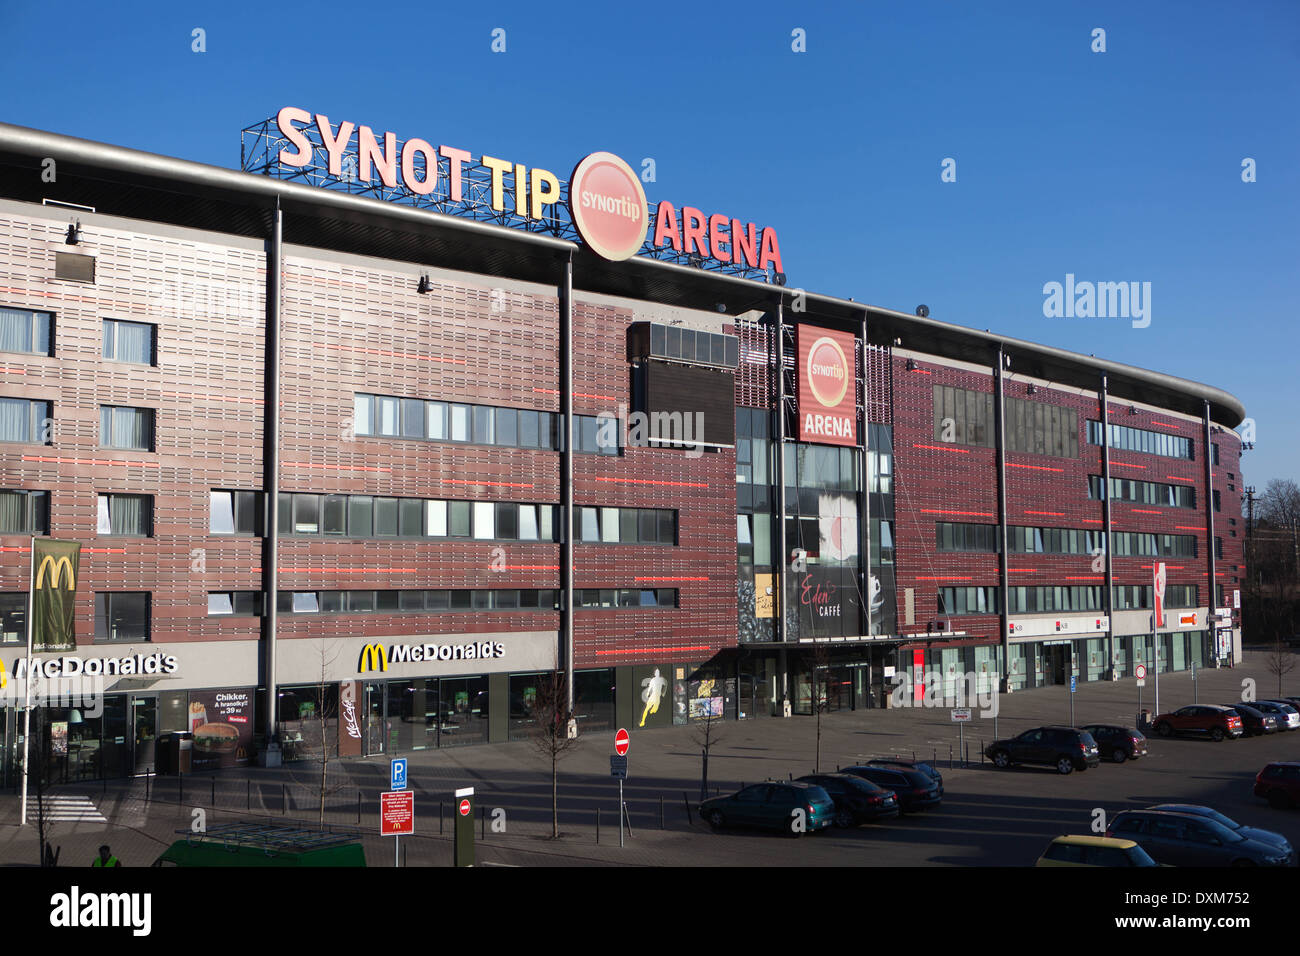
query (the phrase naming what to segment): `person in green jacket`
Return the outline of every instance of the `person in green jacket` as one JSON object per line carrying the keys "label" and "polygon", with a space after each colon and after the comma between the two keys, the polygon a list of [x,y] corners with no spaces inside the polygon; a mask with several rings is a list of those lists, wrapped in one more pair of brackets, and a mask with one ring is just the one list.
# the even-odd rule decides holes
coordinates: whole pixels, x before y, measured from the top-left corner
{"label": "person in green jacket", "polygon": [[92,867],[120,867],[121,863],[116,857],[112,855],[109,845],[102,845],[99,849],[99,855],[91,864]]}

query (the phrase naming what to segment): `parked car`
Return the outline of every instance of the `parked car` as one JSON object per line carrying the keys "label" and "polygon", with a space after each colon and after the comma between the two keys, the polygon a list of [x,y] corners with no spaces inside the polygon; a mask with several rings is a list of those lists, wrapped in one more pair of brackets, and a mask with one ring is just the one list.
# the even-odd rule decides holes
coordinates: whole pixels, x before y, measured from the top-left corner
{"label": "parked car", "polygon": [[1300,762],[1274,762],[1265,766],[1257,776],[1253,791],[1256,796],[1265,798],[1272,807],[1282,809],[1300,806]]}
{"label": "parked car", "polygon": [[1288,839],[1281,833],[1245,826],[1209,807],[1199,805],[1179,804],[1161,804],[1147,809],[1199,816],[1211,819],[1246,838],[1274,844],[1290,853],[1293,849]]}
{"label": "parked car", "polygon": [[1152,721],[1155,732],[1164,738],[1179,735],[1200,735],[1218,741],[1228,738],[1240,737],[1244,733],[1242,719],[1234,712],[1225,707],[1216,705],[1188,705],[1173,712],[1157,715]]}
{"label": "parked car", "polygon": [[1293,853],[1274,844],[1246,838],[1214,820],[1201,816],[1153,810],[1122,811],[1113,818],[1106,832],[1106,836],[1136,841],[1156,862],[1179,866],[1249,866],[1253,865],[1284,866],[1293,863]]}
{"label": "parked car", "polygon": [[801,782],[768,782],[748,786],[734,793],[707,799],[699,804],[699,814],[715,831],[728,826],[748,826],[773,829],[792,833],[797,836],[801,832],[793,828],[797,810],[803,809],[806,832],[812,832],[833,825],[835,817],[835,805],[829,794],[819,786]]}
{"label": "parked car", "polygon": [[1277,718],[1271,714],[1266,714],[1257,709],[1253,705],[1239,704],[1228,704],[1222,705],[1233,711],[1242,719],[1244,735],[1263,735],[1277,732]]}
{"label": "parked car", "polygon": [[900,806],[895,793],[856,775],[844,773],[808,775],[797,779],[802,782],[822,787],[830,796],[836,807],[835,826],[848,827],[867,821],[899,816]]}
{"label": "parked car", "polygon": [[931,764],[927,762],[904,758],[874,758],[867,761],[865,765],[870,766],[888,767],[894,769],[917,770],[929,775],[938,785],[940,796],[944,793],[943,779],[941,773]]}
{"label": "parked car", "polygon": [[1300,712],[1288,701],[1284,699],[1267,699],[1251,702],[1249,704],[1264,713],[1272,715],[1276,718],[1279,731],[1300,729]]}
{"label": "parked car", "polygon": [[1082,771],[1098,765],[1100,761],[1099,746],[1087,730],[1061,726],[1048,726],[1028,730],[1014,738],[992,742],[984,752],[998,768],[1006,768],[1018,763],[1052,765],[1062,774],[1068,774],[1075,770]]}
{"label": "parked car", "polygon": [[1146,737],[1137,730],[1117,725],[1107,725],[1097,724],[1084,726],[1080,729],[1089,733],[1096,742],[1102,759],[1120,763],[1130,759],[1136,759],[1147,754]]}
{"label": "parked car", "polygon": [[1035,863],[1037,867],[1081,866],[1124,867],[1154,867],[1159,865],[1135,841],[1098,836],[1078,836],[1064,835],[1054,839]]}
{"label": "parked car", "polygon": [[929,775],[919,770],[865,765],[844,768],[843,772],[863,778],[881,787],[894,791],[897,795],[902,813],[916,812],[939,805],[942,799],[940,787]]}

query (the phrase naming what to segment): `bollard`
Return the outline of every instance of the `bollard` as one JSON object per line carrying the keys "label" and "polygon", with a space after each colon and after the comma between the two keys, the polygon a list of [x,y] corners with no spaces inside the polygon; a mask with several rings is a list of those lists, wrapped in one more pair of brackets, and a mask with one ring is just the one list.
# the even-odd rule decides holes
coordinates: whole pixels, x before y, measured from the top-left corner
{"label": "bollard", "polygon": [[949,769],[951,770],[953,767],[953,749],[951,745],[949,747]]}
{"label": "bollard", "polygon": [[151,778],[147,776],[146,779],[146,804],[150,803],[150,780]]}
{"label": "bollard", "polygon": [[439,834],[442,835],[443,833],[443,803],[441,800],[439,803],[439,811],[438,815],[439,819]]}
{"label": "bollard", "polygon": [[932,765],[937,767],[937,748],[933,748]]}
{"label": "bollard", "polygon": [[282,783],[282,814],[287,812],[287,785]]}
{"label": "bollard", "polygon": [[685,791],[683,791],[683,800],[686,818],[689,827],[692,823],[692,818],[689,800]]}
{"label": "bollard", "polygon": [[662,793],[659,797],[659,808],[660,826],[661,830],[666,829],[665,823],[663,798]]}
{"label": "bollard", "polygon": [[596,807],[596,842],[598,846],[600,842],[600,808]]}
{"label": "bollard", "polygon": [[915,764],[916,761],[916,753],[914,749],[912,752],[912,759]]}
{"label": "bollard", "polygon": [[246,780],[246,809],[251,812],[251,779]]}
{"label": "bollard", "polygon": [[788,781],[792,783],[793,779],[792,772],[788,772]]}
{"label": "bollard", "polygon": [[357,791],[357,820],[358,826],[362,821],[362,795],[360,790]]}
{"label": "bollard", "polygon": [[216,802],[215,799],[215,776],[213,776],[211,780],[211,797],[210,806],[215,807]]}
{"label": "bollard", "polygon": [[480,805],[481,831],[481,840],[485,840],[486,834],[486,803]]}
{"label": "bollard", "polygon": [[178,782],[178,798],[177,802],[179,806],[183,801],[183,774],[178,770],[177,778]]}
{"label": "bollard", "polygon": [[963,767],[969,766],[969,746],[968,742],[965,746],[965,750],[963,758]]}
{"label": "bollard", "polygon": [[981,765],[983,765],[985,761],[985,748],[983,738],[981,738],[980,747]]}

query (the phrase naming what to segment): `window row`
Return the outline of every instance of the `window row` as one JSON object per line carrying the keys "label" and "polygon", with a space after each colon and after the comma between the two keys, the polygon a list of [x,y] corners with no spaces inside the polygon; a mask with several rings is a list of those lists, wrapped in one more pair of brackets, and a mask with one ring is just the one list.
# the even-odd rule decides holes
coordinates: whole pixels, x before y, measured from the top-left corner
{"label": "window row", "polygon": [[678,606],[678,589],[582,589],[575,591],[575,608],[581,609],[594,608],[667,607],[674,608]]}
{"label": "window row", "polygon": [[[1110,480],[1110,489],[1111,499],[1168,507],[1196,508],[1196,493],[1194,488],[1189,486],[1122,478],[1112,476]],[[1102,476],[1089,476],[1089,499],[1094,500],[1104,500]]]}
{"label": "window row", "polygon": [[[1007,396],[1005,402],[1007,451],[1060,457],[1078,458],[1078,416],[1076,410]],[[942,442],[990,447],[996,446],[996,420],[993,394],[947,386],[935,386],[933,407],[934,439]]]}
{"label": "window row", "polygon": [[[153,530],[153,497],[148,495],[120,494],[111,493],[97,495],[97,534],[151,537]],[[0,534],[22,534],[49,535],[49,495],[46,491],[0,490]]]}
{"label": "window row", "polygon": [[[557,610],[561,592],[555,589],[440,589],[428,590],[277,591],[277,606],[279,614],[404,613],[483,610]],[[209,595],[209,615],[213,614],[213,601]]]}
{"label": "window row", "polygon": [[[562,416],[551,412],[356,393],[354,397],[354,429],[357,436],[384,437],[562,451]],[[621,442],[617,421],[611,418],[601,423],[595,416],[574,415],[575,452],[618,455]]]}
{"label": "window row", "polygon": [[[1111,423],[1108,430],[1110,447],[1117,450],[1130,450],[1173,458],[1194,459],[1192,439]],[[1088,424],[1088,442],[1093,445],[1103,445],[1101,422],[1090,420]]]}
{"label": "window row", "polygon": [[0,534],[49,535],[49,495],[47,491],[3,490],[0,494]]}
{"label": "window row", "polygon": [[[1015,614],[1063,612],[1067,611],[1096,612],[1102,611],[1103,586],[1017,586],[1008,588],[1008,613]],[[998,614],[1000,605],[998,587],[952,587],[940,589],[938,593],[939,614],[946,615]],[[1150,585],[1122,585],[1113,587],[1112,606],[1114,611],[1148,609],[1152,606],[1153,591]],[[1197,607],[1197,587],[1193,585],[1168,585],[1164,604],[1168,609]]]}
{"label": "window row", "polygon": [[677,511],[662,509],[590,507],[583,506],[574,508],[573,541],[584,543],[677,545]]}
{"label": "window row", "polygon": [[[1104,532],[1095,530],[1010,526],[1008,530],[1008,545],[1010,553],[1031,553],[1088,555],[1104,553]],[[1135,532],[1112,532],[1113,553],[1119,556],[1197,557],[1197,536]],[[941,551],[997,553],[998,549],[997,525],[988,525],[938,522],[936,526],[937,547]]]}
{"label": "window row", "polygon": [[[421,538],[469,538],[485,540],[560,541],[559,505],[382,497],[362,495],[326,495],[302,493],[281,493],[279,497],[278,530],[281,535],[322,535],[355,538],[388,537]],[[221,515],[222,527],[229,527],[224,510]]]}
{"label": "window row", "polygon": [[[49,401],[11,398],[0,398],[0,442],[52,445],[53,435],[52,405]],[[110,406],[101,406],[100,429],[100,447],[154,451],[153,409]]]}
{"label": "window row", "polygon": [[[95,592],[94,637],[95,641],[148,641],[150,637],[150,594],[146,592]],[[26,641],[26,617],[28,606],[28,595],[24,592],[0,592],[0,641],[10,643]]]}

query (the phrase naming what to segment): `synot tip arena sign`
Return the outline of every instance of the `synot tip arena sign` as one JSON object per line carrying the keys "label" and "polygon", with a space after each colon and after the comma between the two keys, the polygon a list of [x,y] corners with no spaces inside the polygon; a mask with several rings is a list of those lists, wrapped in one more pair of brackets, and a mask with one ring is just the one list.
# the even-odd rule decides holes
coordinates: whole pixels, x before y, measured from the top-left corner
{"label": "synot tip arena sign", "polygon": [[602,258],[619,262],[638,255],[666,259],[763,280],[784,272],[776,229],[699,208],[660,200],[651,211],[640,178],[624,160],[608,151],[589,154],[577,164],[567,183],[547,169],[416,137],[399,140],[396,133],[345,120],[334,122],[327,115],[285,106],[271,119],[243,130],[243,170],[356,193],[580,241]]}

